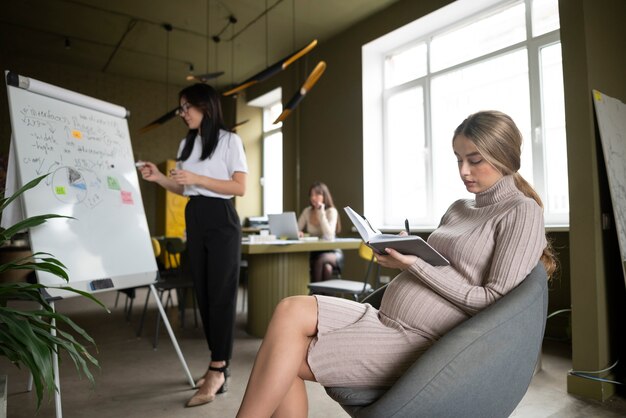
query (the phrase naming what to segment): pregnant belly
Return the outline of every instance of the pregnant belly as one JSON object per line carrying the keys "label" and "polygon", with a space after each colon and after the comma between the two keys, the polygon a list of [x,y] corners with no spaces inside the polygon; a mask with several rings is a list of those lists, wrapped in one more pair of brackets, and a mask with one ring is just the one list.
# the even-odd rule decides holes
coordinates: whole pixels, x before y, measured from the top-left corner
{"label": "pregnant belly", "polygon": [[385,291],[380,307],[381,321],[393,321],[405,328],[419,333],[429,338],[438,339],[448,331],[469,317],[469,316],[447,300],[430,289],[409,272],[405,271],[400,274],[390,283]]}

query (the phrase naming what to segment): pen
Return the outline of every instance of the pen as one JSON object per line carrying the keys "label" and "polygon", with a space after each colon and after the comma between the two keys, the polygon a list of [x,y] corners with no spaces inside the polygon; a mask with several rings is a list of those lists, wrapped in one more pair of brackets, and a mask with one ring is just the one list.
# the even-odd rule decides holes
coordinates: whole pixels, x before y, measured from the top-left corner
{"label": "pen", "polygon": [[408,219],[405,219],[405,229],[408,235],[409,234],[410,236],[410,232],[409,223]]}

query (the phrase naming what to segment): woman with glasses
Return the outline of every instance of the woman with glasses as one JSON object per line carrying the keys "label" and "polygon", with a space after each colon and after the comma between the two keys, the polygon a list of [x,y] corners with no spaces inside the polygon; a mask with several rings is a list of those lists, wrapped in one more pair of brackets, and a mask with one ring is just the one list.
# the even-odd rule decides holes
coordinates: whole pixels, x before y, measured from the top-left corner
{"label": "woman with glasses", "polygon": [[232,201],[233,196],[243,196],[246,189],[247,163],[241,138],[224,127],[219,95],[211,86],[200,83],[185,88],[179,93],[180,107],[178,112],[190,130],[178,149],[177,168],[166,175],[160,172],[154,163],[146,162],[140,169],[143,179],[156,183],[169,191],[190,197],[185,212],[188,260],[206,338],[211,355],[206,373],[195,385],[200,388],[185,406],[191,407],[205,404],[214,400],[216,394],[227,391],[228,363],[232,354],[241,251],[241,228],[239,218]]}

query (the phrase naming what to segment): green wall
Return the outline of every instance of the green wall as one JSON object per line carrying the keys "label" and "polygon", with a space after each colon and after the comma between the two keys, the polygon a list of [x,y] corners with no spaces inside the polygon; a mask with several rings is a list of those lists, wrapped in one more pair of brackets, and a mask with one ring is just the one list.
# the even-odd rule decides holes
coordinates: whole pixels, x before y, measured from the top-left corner
{"label": "green wall", "polygon": [[[595,89],[626,103],[626,30],[623,23],[626,12],[626,2],[618,0],[569,0],[560,2],[561,31],[564,71],[570,193],[570,236],[573,351],[573,369],[578,370],[600,370],[611,364],[619,355],[619,334],[623,334],[623,323],[618,332],[614,331],[616,322],[624,320],[623,300],[614,300],[616,294],[623,294],[624,280],[619,258],[615,253],[615,230],[602,230],[602,213],[609,213],[605,176],[601,169],[597,130],[594,119],[591,90]],[[609,384],[568,376],[568,390],[573,393],[604,400],[614,393],[615,387]]]}

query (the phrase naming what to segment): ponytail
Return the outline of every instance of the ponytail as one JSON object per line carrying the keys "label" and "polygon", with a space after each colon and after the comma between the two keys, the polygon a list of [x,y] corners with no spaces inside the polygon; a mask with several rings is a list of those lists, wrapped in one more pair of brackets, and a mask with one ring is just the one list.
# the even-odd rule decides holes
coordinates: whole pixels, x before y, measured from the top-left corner
{"label": "ponytail", "polygon": [[[550,239],[546,236],[547,243],[540,258],[540,260],[543,264],[549,279],[552,278],[558,268],[558,260]],[[516,187],[526,196],[533,199],[543,209],[543,204],[539,196],[531,185],[517,172],[514,172],[513,177]]]}
{"label": "ponytail", "polygon": [[[523,140],[522,135],[515,123],[508,115],[498,111],[481,111],[468,116],[455,130],[453,140],[459,135],[463,135],[472,141],[482,156],[503,175],[512,175],[516,186],[524,195],[536,201],[539,206],[543,208],[542,201],[534,189],[518,172],[521,162],[521,148]],[[550,240],[546,237],[547,244],[540,259],[544,265],[548,278],[552,277],[558,267],[558,261]]]}

